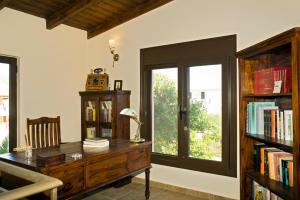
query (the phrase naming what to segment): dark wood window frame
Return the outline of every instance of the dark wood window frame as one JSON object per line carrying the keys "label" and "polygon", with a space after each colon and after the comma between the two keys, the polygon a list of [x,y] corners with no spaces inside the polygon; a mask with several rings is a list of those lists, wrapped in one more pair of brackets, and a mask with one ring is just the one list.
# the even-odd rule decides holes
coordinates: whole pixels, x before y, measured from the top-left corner
{"label": "dark wood window frame", "polygon": [[12,152],[13,150],[17,145],[17,58],[10,57],[4,56],[0,56],[0,62],[3,63],[9,64],[9,151]]}
{"label": "dark wood window frame", "polygon": [[[221,37],[161,46],[141,49],[140,54],[140,108],[140,118],[143,123],[141,135],[148,140],[152,140],[152,133],[151,126],[152,122],[151,109],[151,73],[153,69],[159,69],[177,67],[179,72],[178,79],[178,86],[179,104],[188,100],[184,97],[186,82],[185,84],[182,78],[187,72],[183,69],[191,66],[195,66],[217,64],[222,64],[222,161],[213,161],[209,160],[195,159],[185,156],[187,149],[178,149],[178,156],[173,156],[152,152],[152,162],[158,164],[187,169],[205,172],[233,177],[237,177],[237,98],[236,59],[235,55],[236,51],[236,35],[230,35]],[[182,137],[183,134],[178,133],[178,143],[186,143]],[[178,127],[183,126],[179,120]]]}

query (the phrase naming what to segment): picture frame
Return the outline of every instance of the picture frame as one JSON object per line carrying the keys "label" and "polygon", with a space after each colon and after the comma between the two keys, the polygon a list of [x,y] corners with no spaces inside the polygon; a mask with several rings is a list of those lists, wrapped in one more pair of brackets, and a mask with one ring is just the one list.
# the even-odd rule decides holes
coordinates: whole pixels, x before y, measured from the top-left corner
{"label": "picture frame", "polygon": [[120,80],[115,80],[114,83],[114,90],[122,90],[122,82],[124,81]]}

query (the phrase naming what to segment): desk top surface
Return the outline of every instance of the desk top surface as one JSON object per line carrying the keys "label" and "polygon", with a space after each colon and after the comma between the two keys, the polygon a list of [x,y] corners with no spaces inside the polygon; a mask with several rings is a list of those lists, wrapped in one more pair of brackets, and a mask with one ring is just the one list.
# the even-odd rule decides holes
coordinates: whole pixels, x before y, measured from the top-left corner
{"label": "desk top surface", "polygon": [[[98,150],[94,148],[92,149],[87,149],[83,148],[82,142],[73,142],[62,144],[58,146],[38,149],[33,149],[32,154],[32,158],[27,159],[24,152],[16,152],[8,153],[0,155],[0,161],[6,162],[36,171],[40,171],[43,167],[39,167],[37,164],[37,155],[41,153],[50,152],[60,152],[65,154],[65,160],[63,164],[75,162],[81,162],[88,159],[92,159],[97,157],[101,158],[102,157],[108,157],[113,154],[122,153],[129,151],[136,148],[142,148],[151,145],[151,142],[137,143],[131,143],[127,140],[112,140],[108,149],[102,150]],[[82,154],[82,159],[75,159],[71,157],[74,153],[78,153]],[[63,163],[58,163],[61,164]]]}

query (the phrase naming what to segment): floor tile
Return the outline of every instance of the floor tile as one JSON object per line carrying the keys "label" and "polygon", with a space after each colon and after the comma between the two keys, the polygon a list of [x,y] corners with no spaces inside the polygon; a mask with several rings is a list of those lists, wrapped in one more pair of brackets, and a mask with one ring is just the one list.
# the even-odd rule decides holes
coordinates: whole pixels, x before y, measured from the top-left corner
{"label": "floor tile", "polygon": [[[143,184],[137,183],[131,183],[129,184],[124,186],[120,188],[109,188],[94,194],[83,199],[84,200],[145,200],[145,187]],[[175,192],[170,191],[154,187],[150,187],[150,199],[148,200],[205,200],[200,198],[199,198],[187,195],[181,193]]]}

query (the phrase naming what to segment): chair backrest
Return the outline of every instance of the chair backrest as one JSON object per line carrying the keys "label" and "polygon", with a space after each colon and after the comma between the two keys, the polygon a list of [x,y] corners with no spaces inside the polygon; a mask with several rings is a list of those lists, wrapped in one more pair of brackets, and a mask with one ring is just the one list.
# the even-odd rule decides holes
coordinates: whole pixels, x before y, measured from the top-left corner
{"label": "chair backrest", "polygon": [[60,117],[58,116],[55,118],[43,117],[36,119],[31,119],[27,118],[27,135],[28,139],[27,139],[26,143],[29,142],[30,143],[25,145],[33,146],[31,147],[33,148],[42,148],[59,145],[61,143],[60,124]]}

